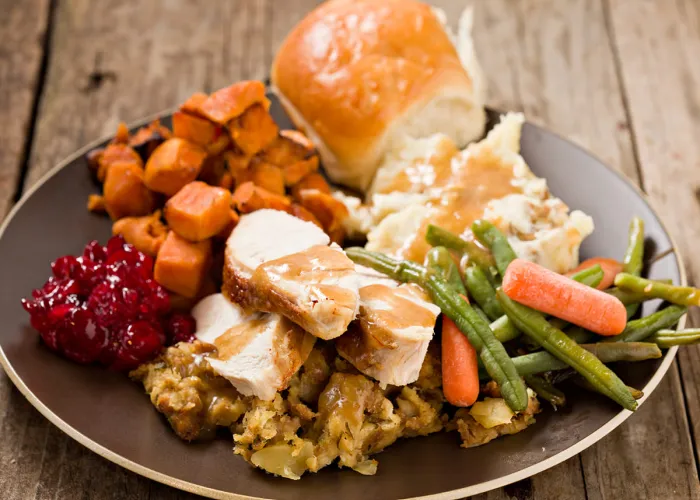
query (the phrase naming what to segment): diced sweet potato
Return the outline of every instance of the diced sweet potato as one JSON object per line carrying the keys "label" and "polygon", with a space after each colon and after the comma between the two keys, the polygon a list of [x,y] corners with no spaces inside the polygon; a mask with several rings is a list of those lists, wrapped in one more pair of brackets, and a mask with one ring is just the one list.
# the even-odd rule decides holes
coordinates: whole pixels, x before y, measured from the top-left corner
{"label": "diced sweet potato", "polygon": [[235,210],[230,210],[230,220],[228,225],[218,233],[214,237],[214,239],[219,240],[227,240],[231,233],[238,223],[240,219],[239,215]]}
{"label": "diced sweet potato", "polygon": [[112,141],[113,144],[128,144],[130,135],[129,130],[127,126],[124,122],[120,122],[117,128],[116,134]]}
{"label": "diced sweet potato", "polygon": [[251,160],[250,168],[251,181],[256,185],[276,194],[281,195],[285,195],[285,189],[284,174],[280,168],[256,157]]}
{"label": "diced sweet potato", "polygon": [[105,182],[108,170],[112,164],[119,163],[132,163],[136,165],[140,168],[143,168],[143,161],[137,152],[131,147],[125,144],[109,144],[98,157],[98,162],[97,177],[100,182]]}
{"label": "diced sweet potato", "polygon": [[212,121],[221,125],[226,125],[233,119],[241,115],[247,108],[256,103],[263,103],[267,110],[269,107],[269,102],[265,96],[265,87],[263,83],[259,81],[241,81],[212,93],[206,100],[199,104],[199,112],[204,116]]}
{"label": "diced sweet potato", "polygon": [[233,177],[230,173],[226,172],[221,176],[221,177],[216,185],[217,186],[225,189],[230,191],[232,190],[234,185],[234,181]]}
{"label": "diced sweet potato", "polygon": [[312,143],[300,132],[293,130],[283,130],[273,142],[263,150],[260,156],[266,161],[282,168],[285,175],[285,182],[287,186],[291,186],[297,183],[304,177],[318,169],[319,161]]}
{"label": "diced sweet potato", "polygon": [[150,215],[139,217],[127,217],[120,219],[113,224],[112,229],[112,235],[122,234],[126,242],[132,244],[138,250],[148,255],[155,257],[166,238],[168,231],[167,227],[160,221],[161,213],[159,210]]}
{"label": "diced sweet potato", "polygon": [[170,231],[160,248],[156,260],[154,270],[154,277],[157,282],[169,290],[185,297],[192,298],[197,296],[207,274],[212,252],[211,239],[196,243],[191,242],[177,235],[174,231]]}
{"label": "diced sweet potato", "polygon": [[251,158],[238,151],[228,151],[224,153],[224,157],[227,167],[233,178],[234,184],[235,186],[239,186],[244,183],[252,180],[252,171],[248,168],[251,161]]}
{"label": "diced sweet potato", "polygon": [[195,92],[180,106],[180,110],[195,115],[202,116],[200,109],[201,105],[208,99],[208,95],[204,93],[200,92]]}
{"label": "diced sweet potato", "polygon": [[345,205],[328,194],[314,189],[309,190],[303,190],[299,192],[299,196],[301,205],[312,213],[321,223],[325,231],[334,242],[341,244],[345,234],[343,227],[343,222],[349,214]]}
{"label": "diced sweet potato", "polygon": [[290,207],[289,213],[300,219],[311,222],[315,224],[323,230],[323,226],[319,220],[308,210],[301,205],[297,203],[292,203]]}
{"label": "diced sweet potato", "polygon": [[205,149],[209,154],[216,155],[220,153],[226,149],[230,143],[230,140],[226,134],[222,126],[216,124],[205,118],[200,117],[181,111],[177,111],[172,115],[173,127],[173,136],[187,140]]}
{"label": "diced sweet potato", "polygon": [[144,170],[136,163],[121,162],[110,165],[103,188],[105,208],[110,217],[115,220],[128,216],[140,216],[150,214],[155,209],[155,199],[144,183]]}
{"label": "diced sweet potato", "polygon": [[241,151],[250,156],[254,155],[270,144],[276,139],[279,129],[277,125],[265,107],[262,103],[256,103],[245,110],[242,115],[232,120],[228,125],[231,137]]}
{"label": "diced sweet potato", "polygon": [[145,171],[145,182],[149,189],[170,196],[174,195],[183,187],[197,178],[207,154],[202,148],[181,138],[174,137],[166,141],[157,148],[148,160]]}
{"label": "diced sweet potato", "polygon": [[285,211],[289,210],[291,203],[288,198],[270,192],[260,187],[256,186],[251,182],[246,182],[237,187],[232,199],[232,205],[241,213],[249,213],[260,209],[267,208]]}
{"label": "diced sweet potato", "polygon": [[305,160],[301,160],[290,164],[283,167],[283,171],[285,183],[288,186],[292,186],[298,183],[305,177],[312,173],[317,171],[319,167],[319,161],[318,156],[313,156]]}
{"label": "diced sweet potato", "polygon": [[201,241],[209,238],[220,232],[229,224],[231,217],[230,213],[231,197],[230,191],[219,187],[211,186],[203,182],[195,181],[186,185],[166,203],[164,214],[170,228],[182,237],[192,241]]}
{"label": "diced sweet potato", "polygon": [[137,132],[130,137],[129,144],[141,157],[145,162],[155,149],[166,140],[173,136],[171,131],[166,127],[161,124],[159,120],[155,120],[146,126],[139,128]]}
{"label": "diced sweet potato", "polygon": [[298,201],[300,199],[299,195],[300,191],[304,190],[315,189],[325,193],[331,194],[330,187],[324,177],[317,172],[312,172],[304,177],[297,183],[293,186],[291,191],[294,199]]}
{"label": "diced sweet potato", "polygon": [[98,213],[105,213],[106,209],[103,195],[93,194],[88,195],[87,209],[91,212]]}
{"label": "diced sweet potato", "polygon": [[290,137],[288,131],[281,131],[272,143],[265,148],[260,155],[264,160],[277,166],[284,167],[293,163],[310,158],[315,154],[313,147],[309,148],[307,144],[301,143],[294,139],[295,135]]}

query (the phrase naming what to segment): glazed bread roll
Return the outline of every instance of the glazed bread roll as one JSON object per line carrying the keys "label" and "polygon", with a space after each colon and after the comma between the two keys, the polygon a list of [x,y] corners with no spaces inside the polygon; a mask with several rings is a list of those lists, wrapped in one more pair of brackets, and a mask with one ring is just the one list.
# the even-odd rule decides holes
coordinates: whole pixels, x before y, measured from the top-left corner
{"label": "glazed bread roll", "polygon": [[408,137],[421,138],[437,133],[447,134],[460,148],[482,135],[485,121],[482,98],[471,74],[464,66],[440,18],[430,6],[411,0],[330,0],[308,14],[287,37],[274,60],[271,73],[273,87],[290,117],[317,145],[328,176],[335,182],[365,192],[369,186],[384,154],[397,141]]}

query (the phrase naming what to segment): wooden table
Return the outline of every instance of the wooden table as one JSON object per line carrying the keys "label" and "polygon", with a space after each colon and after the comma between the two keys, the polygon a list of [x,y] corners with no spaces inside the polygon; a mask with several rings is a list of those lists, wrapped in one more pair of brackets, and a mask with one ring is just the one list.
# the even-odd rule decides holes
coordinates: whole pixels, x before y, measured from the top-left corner
{"label": "wooden table", "polygon": [[[478,0],[474,37],[489,84],[489,105],[503,109],[524,111],[527,117],[583,145],[645,190],[681,247],[690,279],[700,284],[696,245],[700,238],[700,3],[689,0]],[[55,163],[93,139],[113,133],[119,120],[130,121],[180,103],[195,90],[210,91],[242,78],[265,78],[274,53],[288,30],[318,1],[312,0],[147,0],[0,0],[0,216]],[[486,499],[699,499],[698,444],[700,437],[700,347],[684,348],[659,388],[637,413],[613,433],[577,457],[534,477],[479,497]],[[194,498],[124,470],[82,447],[43,418],[12,385],[3,373],[0,378],[0,490],[2,499],[107,499]],[[462,1],[446,0],[437,3],[455,16]]]}

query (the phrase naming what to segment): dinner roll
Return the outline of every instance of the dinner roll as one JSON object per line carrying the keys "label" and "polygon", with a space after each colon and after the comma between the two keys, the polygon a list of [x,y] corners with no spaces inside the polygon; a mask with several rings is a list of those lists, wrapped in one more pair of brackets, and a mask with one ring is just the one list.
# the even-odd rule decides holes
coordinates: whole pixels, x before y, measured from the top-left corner
{"label": "dinner roll", "polygon": [[462,64],[456,50],[441,21],[430,6],[411,0],[330,0],[308,14],[287,37],[274,60],[271,73],[273,87],[291,118],[317,145],[327,173],[334,182],[363,191],[367,189],[384,154],[394,142],[407,136],[420,138],[437,133],[447,134],[459,147],[482,136],[485,120],[482,99],[475,89],[474,78]]}

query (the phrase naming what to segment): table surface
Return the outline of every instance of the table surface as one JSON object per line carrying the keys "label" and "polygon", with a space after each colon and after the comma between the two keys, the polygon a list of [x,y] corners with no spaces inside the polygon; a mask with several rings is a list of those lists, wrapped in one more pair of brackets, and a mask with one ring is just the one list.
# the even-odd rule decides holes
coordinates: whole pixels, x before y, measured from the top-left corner
{"label": "table surface", "polygon": [[[523,110],[527,118],[571,139],[619,170],[646,191],[686,257],[685,265],[692,282],[700,283],[700,270],[694,245],[700,237],[700,2],[689,0],[476,0],[475,41],[489,85],[488,105],[505,110]],[[0,163],[0,216],[4,216],[27,189],[60,160],[94,139],[114,133],[118,121],[131,121],[178,104],[195,91],[209,92],[237,80],[265,78],[274,53],[288,31],[318,1],[312,0],[148,0],[0,0]],[[700,433],[700,346],[684,348],[659,387],[639,411],[613,433],[579,455],[537,476],[477,497],[481,499],[699,499],[698,460]],[[195,498],[117,467],[78,444],[41,416],[0,372],[0,490],[3,499],[106,499]],[[464,1],[444,0],[435,2],[455,18]],[[697,312],[692,324],[700,324]]]}

